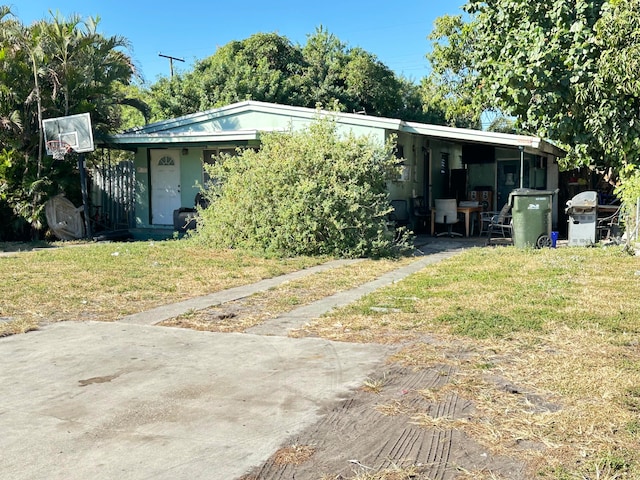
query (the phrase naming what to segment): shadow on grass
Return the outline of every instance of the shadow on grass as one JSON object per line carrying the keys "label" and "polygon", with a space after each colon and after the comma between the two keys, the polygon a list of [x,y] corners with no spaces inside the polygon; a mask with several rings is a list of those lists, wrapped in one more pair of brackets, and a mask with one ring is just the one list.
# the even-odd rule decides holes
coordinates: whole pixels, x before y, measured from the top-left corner
{"label": "shadow on grass", "polygon": [[0,252],[18,252],[31,251],[37,249],[49,248],[53,248],[56,246],[44,241],[37,241],[33,242],[0,242]]}

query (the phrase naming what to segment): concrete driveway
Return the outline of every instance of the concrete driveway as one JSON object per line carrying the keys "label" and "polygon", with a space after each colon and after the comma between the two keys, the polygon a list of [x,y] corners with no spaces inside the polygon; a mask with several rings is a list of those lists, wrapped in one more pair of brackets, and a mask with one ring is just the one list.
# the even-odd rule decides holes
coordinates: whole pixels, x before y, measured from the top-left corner
{"label": "concrete driveway", "polygon": [[416,261],[359,287],[304,306],[252,329],[249,334],[221,334],[153,326],[158,322],[194,308],[203,308],[263,291],[279,283],[332,265],[317,267],[125,317],[117,323],[71,322],[54,324],[27,334],[0,339],[0,477],[10,479],[172,479],[228,480],[238,478],[267,459],[290,438],[319,420],[324,407],[359,388],[392,351],[391,347],[330,342],[322,339],[287,339],[287,331],[340,305],[345,305],[374,290],[393,283],[475,244],[477,240],[435,242],[430,238],[418,250]]}
{"label": "concrete driveway", "polygon": [[390,351],[382,346],[335,343],[318,339],[301,339],[243,334],[220,334],[124,323],[69,322],[50,325],[40,331],[0,339],[0,476],[9,479],[234,479],[266,460],[291,436],[317,421],[322,407],[361,385]]}

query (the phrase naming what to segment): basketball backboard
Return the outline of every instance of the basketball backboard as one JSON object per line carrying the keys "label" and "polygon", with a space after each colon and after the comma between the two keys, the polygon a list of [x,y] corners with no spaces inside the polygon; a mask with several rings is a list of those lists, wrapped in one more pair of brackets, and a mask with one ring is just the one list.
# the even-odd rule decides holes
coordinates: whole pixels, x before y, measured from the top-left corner
{"label": "basketball backboard", "polygon": [[94,146],[90,115],[89,113],[79,114],[42,120],[42,127],[44,131],[45,143],[49,155],[55,153],[49,149],[49,142],[65,142],[71,150],[77,153],[84,153],[94,151]]}

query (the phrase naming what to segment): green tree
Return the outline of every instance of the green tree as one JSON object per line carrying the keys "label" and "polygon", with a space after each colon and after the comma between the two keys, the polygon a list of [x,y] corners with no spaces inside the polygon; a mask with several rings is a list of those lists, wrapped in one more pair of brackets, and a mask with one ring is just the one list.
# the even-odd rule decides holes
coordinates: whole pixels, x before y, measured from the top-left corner
{"label": "green tree", "polygon": [[209,108],[244,100],[253,100],[280,103],[296,103],[297,89],[302,60],[300,50],[285,37],[274,33],[257,33],[242,41],[234,41],[222,47],[212,56],[197,65],[194,71],[194,75],[201,75],[204,96],[201,109]]}
{"label": "green tree", "polygon": [[450,31],[437,38],[437,55],[431,57],[438,71],[458,75],[463,93],[470,96],[472,105],[482,108],[490,106],[516,118],[519,128],[555,141],[569,152],[565,162],[566,167],[587,165],[597,169],[617,172],[627,164],[638,164],[640,156],[640,127],[636,116],[640,106],[638,83],[640,68],[638,53],[640,33],[640,0],[553,0],[545,2],[522,2],[518,0],[470,0],[465,7],[470,16],[466,23],[459,17]]}
{"label": "green tree", "polygon": [[306,45],[302,48],[304,63],[302,81],[303,96],[300,105],[313,108],[317,105],[338,105],[341,111],[354,112],[365,112],[370,115],[400,118],[405,120],[422,121],[439,117],[426,114],[418,86],[395,74],[374,55],[360,48],[351,48],[321,26],[316,29],[314,34],[308,36]]}
{"label": "green tree", "polygon": [[167,119],[185,115],[203,110],[201,107],[204,94],[201,81],[196,74],[189,73],[177,73],[172,77],[161,77],[153,84],[148,89],[143,91],[143,99],[150,107],[152,121]]}
{"label": "green tree", "polygon": [[347,97],[352,103],[352,110],[363,110],[372,115],[381,116],[396,116],[402,109],[402,91],[399,79],[393,72],[373,55],[359,48],[354,48],[347,53],[347,61],[343,73]]}
{"label": "green tree", "polygon": [[90,18],[84,21],[75,16],[65,19],[56,14],[51,20],[41,20],[26,27],[5,6],[0,8],[0,85],[2,129],[0,133],[0,201],[4,203],[0,211],[11,212],[11,218],[3,219],[5,225],[16,225],[15,233],[21,233],[25,224],[29,225],[33,236],[37,236],[43,226],[43,207],[49,196],[64,191],[69,192],[71,185],[78,184],[71,162],[55,162],[44,154],[42,119],[90,111],[94,128],[97,132],[114,130],[120,123],[120,104],[137,104],[135,100],[128,99],[122,86],[127,85],[136,72],[130,57],[122,51],[129,45],[121,36],[105,37],[97,32],[98,19]]}
{"label": "green tree", "polygon": [[106,37],[98,32],[99,17],[90,17],[83,21],[77,15],[66,19],[56,14],[50,22],[44,22],[46,27],[48,86],[51,97],[51,104],[48,108],[48,116],[61,116],[90,111],[94,128],[99,132],[110,132],[121,125],[121,105],[135,106],[145,113],[145,106],[134,97],[128,97],[129,91],[123,87],[129,85],[137,75],[136,67],[130,56],[125,53],[131,46],[127,39],[117,35]]}
{"label": "green tree", "polygon": [[423,86],[415,84],[414,82],[403,77],[399,77],[400,99],[400,106],[396,113],[391,116],[405,120],[440,125],[447,125],[447,119],[445,115],[445,111],[433,98],[424,94]]}
{"label": "green tree", "polygon": [[308,35],[306,44],[301,48],[304,60],[303,70],[302,87],[304,101],[302,106],[329,105],[337,105],[342,110],[346,109],[346,87],[342,73],[347,62],[345,51],[347,46],[333,34],[327,31],[323,26],[319,26],[313,34]]}
{"label": "green tree", "polygon": [[280,256],[303,255],[331,255],[343,257],[390,256],[407,246],[406,236],[394,243],[394,233],[387,228],[386,216],[390,210],[386,182],[388,175],[397,170],[392,145],[380,146],[367,137],[339,136],[335,122],[329,119],[319,119],[306,130],[283,133],[270,133],[262,136],[262,145],[260,151],[244,150],[239,155],[222,157],[207,170],[214,181],[205,192],[211,206],[201,211],[195,238],[208,245],[225,248],[243,248]]}
{"label": "green tree", "polygon": [[424,109],[420,87],[396,75],[373,55],[360,48],[350,48],[323,27],[319,27],[314,34],[308,36],[305,46],[294,45],[287,38],[274,33],[258,33],[244,40],[231,42],[218,49],[214,55],[196,63],[193,71],[176,75],[172,78],[162,78],[150,87],[147,98],[152,106],[154,119],[165,119],[209,109],[244,100],[254,100],[314,108],[319,105],[327,107],[337,105],[341,111],[354,112],[419,121],[431,120],[443,123],[433,103]]}
{"label": "green tree", "polygon": [[240,101],[251,100],[289,104],[300,104],[300,78],[302,59],[301,51],[286,38],[275,33],[257,33],[242,41],[233,41],[219,48],[215,54],[196,63],[192,71],[176,75],[172,78],[160,78],[150,89],[150,102],[153,106],[154,118],[170,118],[221,106]]}
{"label": "green tree", "polygon": [[443,111],[446,123],[451,126],[479,128],[482,114],[493,106],[489,100],[478,94],[478,89],[481,82],[478,71],[474,66],[474,55],[476,48],[475,22],[465,23],[461,15],[452,16],[447,15],[437,18],[433,30],[428,37],[433,43],[433,50],[426,56],[432,66],[432,71],[429,76],[422,79],[421,86],[424,105],[435,106],[436,111]]}

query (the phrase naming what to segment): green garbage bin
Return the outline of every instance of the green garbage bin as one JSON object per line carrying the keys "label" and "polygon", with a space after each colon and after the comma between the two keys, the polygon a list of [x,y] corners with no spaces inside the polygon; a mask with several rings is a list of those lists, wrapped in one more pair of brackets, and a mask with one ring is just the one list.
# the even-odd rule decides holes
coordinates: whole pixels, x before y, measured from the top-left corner
{"label": "green garbage bin", "polygon": [[554,191],[523,189],[516,189],[510,193],[509,201],[512,207],[512,226],[513,242],[516,247],[521,248],[532,247],[539,248],[552,246],[551,234],[552,226],[552,210]]}

